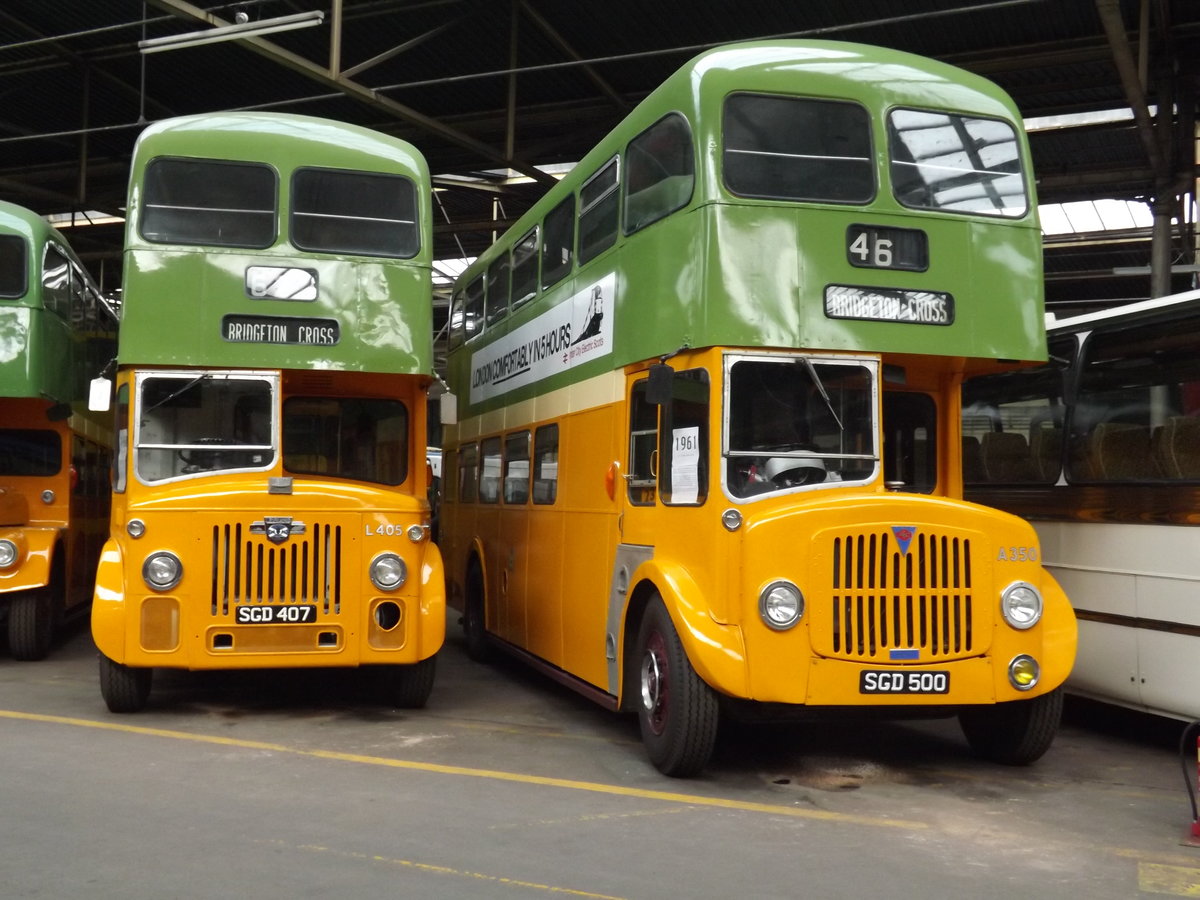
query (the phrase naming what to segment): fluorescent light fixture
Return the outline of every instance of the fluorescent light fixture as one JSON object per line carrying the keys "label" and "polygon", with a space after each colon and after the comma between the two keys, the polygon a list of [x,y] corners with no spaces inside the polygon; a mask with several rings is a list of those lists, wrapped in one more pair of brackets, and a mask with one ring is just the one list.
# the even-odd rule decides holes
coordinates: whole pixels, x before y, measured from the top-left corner
{"label": "fluorescent light fixture", "polygon": [[138,41],[139,50],[144,54],[258,36],[318,25],[322,23],[325,15],[324,11],[317,10],[256,21],[216,27],[209,29]]}

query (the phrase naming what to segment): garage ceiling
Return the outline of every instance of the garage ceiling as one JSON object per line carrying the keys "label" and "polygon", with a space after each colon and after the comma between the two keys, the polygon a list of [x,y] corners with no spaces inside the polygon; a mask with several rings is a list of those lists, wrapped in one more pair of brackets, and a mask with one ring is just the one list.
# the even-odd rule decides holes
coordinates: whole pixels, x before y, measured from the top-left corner
{"label": "garage ceiling", "polygon": [[[937,58],[989,77],[1010,92],[1028,119],[1132,107],[1140,116],[1086,127],[1039,128],[1030,133],[1042,204],[1109,198],[1161,203],[1159,213],[1177,220],[1162,240],[1159,261],[1175,265],[1170,291],[1193,286],[1195,139],[1200,3],[1195,0],[852,0],[657,0],[606,0],[600,4],[554,0],[259,0],[202,7],[178,0],[4,0],[0,22],[0,197],[46,214],[70,212],[121,215],[132,143],[146,123],[176,115],[235,109],[296,112],[353,122],[403,137],[422,149],[438,179],[436,253],[440,259],[475,254],[544,192],[548,180],[538,167],[574,162],[668,74],[701,49],[737,40],[785,36],[870,42]],[[1063,310],[1150,296],[1151,230],[1133,226],[1113,235],[1073,234],[1046,240],[1048,304]],[[138,51],[142,40],[313,11],[325,14],[316,27],[151,54]],[[107,290],[119,285],[121,226],[72,227],[69,238]],[[1155,104],[1175,114],[1150,119]]]}

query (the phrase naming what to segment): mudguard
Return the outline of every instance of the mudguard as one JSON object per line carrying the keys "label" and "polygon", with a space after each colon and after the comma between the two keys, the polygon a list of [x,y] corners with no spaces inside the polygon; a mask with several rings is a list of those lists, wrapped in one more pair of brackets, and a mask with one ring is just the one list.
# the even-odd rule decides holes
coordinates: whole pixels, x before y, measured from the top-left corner
{"label": "mudguard", "polygon": [[748,686],[745,649],[740,628],[733,625],[720,625],[712,619],[707,604],[694,602],[704,596],[699,587],[682,567],[651,558],[645,561],[635,570],[631,583],[639,586],[643,583],[652,584],[661,597],[691,663],[699,676],[716,691],[736,697],[748,697]]}

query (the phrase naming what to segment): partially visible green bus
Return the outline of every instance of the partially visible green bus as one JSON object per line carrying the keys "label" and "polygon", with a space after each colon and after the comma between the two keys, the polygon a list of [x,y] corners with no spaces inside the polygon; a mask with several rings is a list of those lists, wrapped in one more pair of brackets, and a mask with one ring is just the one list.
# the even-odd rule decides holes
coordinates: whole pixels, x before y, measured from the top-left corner
{"label": "partially visible green bus", "polygon": [[420,707],[429,697],[444,630],[444,587],[440,555],[431,540],[425,457],[427,388],[433,379],[431,196],[427,164],[411,144],[368,129],[318,118],[277,114],[224,113],[167,120],[146,128],[135,146],[129,189],[121,330],[116,383],[116,457],[111,532],[98,569],[91,628],[100,656],[100,690],[112,712],[134,712],[148,701],[154,668],[207,669],[375,667],[395,705]]}
{"label": "partially visible green bus", "polygon": [[96,564],[107,528],[112,428],[106,417],[88,413],[86,400],[89,381],[100,374],[115,352],[116,317],[93,280],[61,234],[42,217],[22,207],[0,201],[0,615],[6,619],[8,648],[15,659],[34,660],[46,656],[56,629],[66,619],[86,611],[91,599]]}
{"label": "partially visible green bus", "polygon": [[966,373],[997,358],[1045,359],[1040,235],[1028,147],[1014,103],[991,82],[943,63],[876,47],[821,41],[770,41],[726,46],[698,55],[665,81],[461,276],[453,292],[448,370],[458,423],[444,426],[444,494],[440,531],[452,604],[461,608],[469,651],[506,650],[609,708],[637,712],[649,757],[667,775],[689,775],[706,764],[722,714],[748,706],[754,714],[958,715],[969,743],[980,753],[1008,763],[1029,763],[1048,749],[1060,719],[1061,690],[1074,659],[1076,624],[1065,595],[1041,565],[1034,530],[1019,518],[962,501],[959,384]]}

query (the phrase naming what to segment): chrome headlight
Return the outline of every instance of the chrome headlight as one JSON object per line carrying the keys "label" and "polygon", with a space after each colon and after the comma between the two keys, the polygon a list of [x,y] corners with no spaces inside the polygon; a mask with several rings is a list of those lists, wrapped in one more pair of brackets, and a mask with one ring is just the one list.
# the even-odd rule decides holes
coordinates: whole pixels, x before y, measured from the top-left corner
{"label": "chrome headlight", "polygon": [[18,558],[19,554],[18,548],[13,541],[6,539],[0,539],[0,568],[8,568],[15,564]]}
{"label": "chrome headlight", "polygon": [[145,560],[142,571],[144,580],[151,589],[158,591],[170,590],[178,584],[181,579],[183,570],[181,561],[175,554],[165,551],[159,551],[149,555]]}
{"label": "chrome headlight", "polygon": [[1041,617],[1043,609],[1043,599],[1037,588],[1026,582],[1015,582],[1003,590],[1001,598],[1001,611],[1004,619],[1012,627],[1019,630],[1026,630],[1037,624]]}
{"label": "chrome headlight", "polygon": [[407,567],[403,560],[395,554],[390,552],[380,554],[373,559],[369,568],[369,576],[372,583],[379,589],[385,591],[396,590],[405,583],[407,576]]}
{"label": "chrome headlight", "polygon": [[1040,678],[1040,666],[1033,657],[1026,655],[1019,655],[1011,661],[1008,670],[1008,677],[1013,687],[1021,691],[1027,691],[1036,686]]}
{"label": "chrome headlight", "polygon": [[759,602],[760,615],[766,625],[775,630],[787,630],[798,622],[804,611],[804,599],[799,589],[793,584],[787,581],[776,581],[767,585],[760,593]]}

